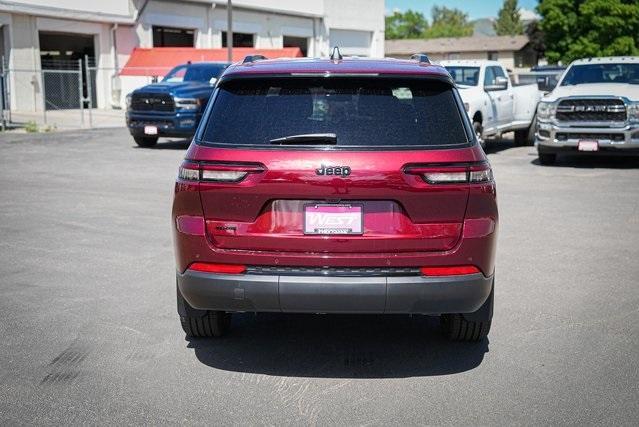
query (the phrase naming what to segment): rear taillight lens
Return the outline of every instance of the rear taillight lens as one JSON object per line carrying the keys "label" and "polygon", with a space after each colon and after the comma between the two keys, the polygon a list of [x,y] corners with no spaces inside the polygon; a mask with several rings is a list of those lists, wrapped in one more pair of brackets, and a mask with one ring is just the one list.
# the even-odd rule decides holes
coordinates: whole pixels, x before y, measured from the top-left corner
{"label": "rear taillight lens", "polygon": [[202,262],[197,262],[191,264],[188,268],[189,270],[194,271],[210,273],[225,274],[243,274],[246,270],[246,266],[242,265],[230,264],[206,263]]}
{"label": "rear taillight lens", "polygon": [[476,163],[478,164],[454,165],[423,165],[425,166],[417,165],[409,166],[405,168],[405,173],[413,175],[420,175],[428,184],[452,184],[475,183],[487,183],[493,181],[492,169],[488,163]]}
{"label": "rear taillight lens", "polygon": [[199,168],[197,164],[191,164],[183,163],[179,169],[178,178],[183,180],[192,181],[199,181]]}
{"label": "rear taillight lens", "polygon": [[245,178],[248,173],[241,171],[231,171],[209,170],[202,170],[202,180],[207,181],[230,182],[238,182]]}
{"label": "rear taillight lens", "polygon": [[431,267],[422,267],[420,270],[421,274],[425,276],[448,276],[463,275],[476,274],[481,272],[477,267],[470,265],[463,265],[461,266],[453,266]]}
{"label": "rear taillight lens", "polygon": [[187,181],[215,182],[226,183],[235,183],[240,182],[246,178],[249,174],[256,173],[260,173],[265,171],[265,167],[261,164],[247,163],[238,164],[230,163],[197,163],[189,161],[184,161],[179,169],[178,178]]}

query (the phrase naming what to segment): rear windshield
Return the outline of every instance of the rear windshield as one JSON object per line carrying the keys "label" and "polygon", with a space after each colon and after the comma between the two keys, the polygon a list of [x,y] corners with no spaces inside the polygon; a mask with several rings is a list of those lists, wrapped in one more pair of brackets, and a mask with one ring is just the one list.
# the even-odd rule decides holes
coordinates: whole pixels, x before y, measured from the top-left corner
{"label": "rear windshield", "polygon": [[[374,79],[350,78],[291,78],[273,79],[240,79],[223,84],[219,89],[202,135],[202,143],[266,147],[275,145],[277,140],[293,136],[330,135],[334,137],[330,143],[315,140],[311,145],[330,145],[337,148],[350,147],[386,147],[390,149],[400,147],[468,145],[468,139],[454,93],[448,84],[430,80],[378,78]],[[299,145],[309,146],[308,141]],[[290,145],[298,146],[294,140]]]}

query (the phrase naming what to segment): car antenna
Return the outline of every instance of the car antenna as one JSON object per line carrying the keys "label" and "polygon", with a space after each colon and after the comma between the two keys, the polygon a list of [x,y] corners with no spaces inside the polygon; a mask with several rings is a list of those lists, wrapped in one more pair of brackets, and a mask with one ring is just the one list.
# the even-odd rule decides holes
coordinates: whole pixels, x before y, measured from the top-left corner
{"label": "car antenna", "polygon": [[330,55],[330,59],[334,61],[341,60],[343,59],[343,57],[340,51],[338,46],[334,46]]}

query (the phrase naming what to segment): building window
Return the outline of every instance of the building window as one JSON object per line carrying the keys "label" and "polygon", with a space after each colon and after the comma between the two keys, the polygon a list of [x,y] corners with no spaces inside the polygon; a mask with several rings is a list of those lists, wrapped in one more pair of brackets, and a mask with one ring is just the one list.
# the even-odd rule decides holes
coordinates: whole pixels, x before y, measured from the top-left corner
{"label": "building window", "polygon": [[153,26],[153,47],[194,47],[194,30],[190,29],[184,29],[168,27],[163,27]]}
{"label": "building window", "polygon": [[303,56],[307,56],[308,48],[308,38],[303,37],[283,36],[283,47],[299,47],[301,51]]}
{"label": "building window", "polygon": [[[233,32],[233,47],[254,47],[254,34]],[[223,30],[222,35],[222,47],[227,47],[227,32]]]}
{"label": "building window", "polygon": [[487,59],[490,60],[495,60],[495,61],[499,59],[499,57],[498,52],[494,51],[491,51],[487,52]]}

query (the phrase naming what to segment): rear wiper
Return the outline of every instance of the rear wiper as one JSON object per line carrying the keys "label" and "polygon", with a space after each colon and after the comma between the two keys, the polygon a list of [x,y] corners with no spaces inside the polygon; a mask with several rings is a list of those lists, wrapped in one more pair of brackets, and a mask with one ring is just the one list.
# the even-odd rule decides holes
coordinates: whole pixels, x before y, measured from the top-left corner
{"label": "rear wiper", "polygon": [[272,139],[269,142],[272,144],[286,145],[287,144],[306,144],[329,145],[335,145],[337,142],[337,138],[336,134],[332,133],[319,133],[315,134],[306,134],[292,135],[284,137]]}

